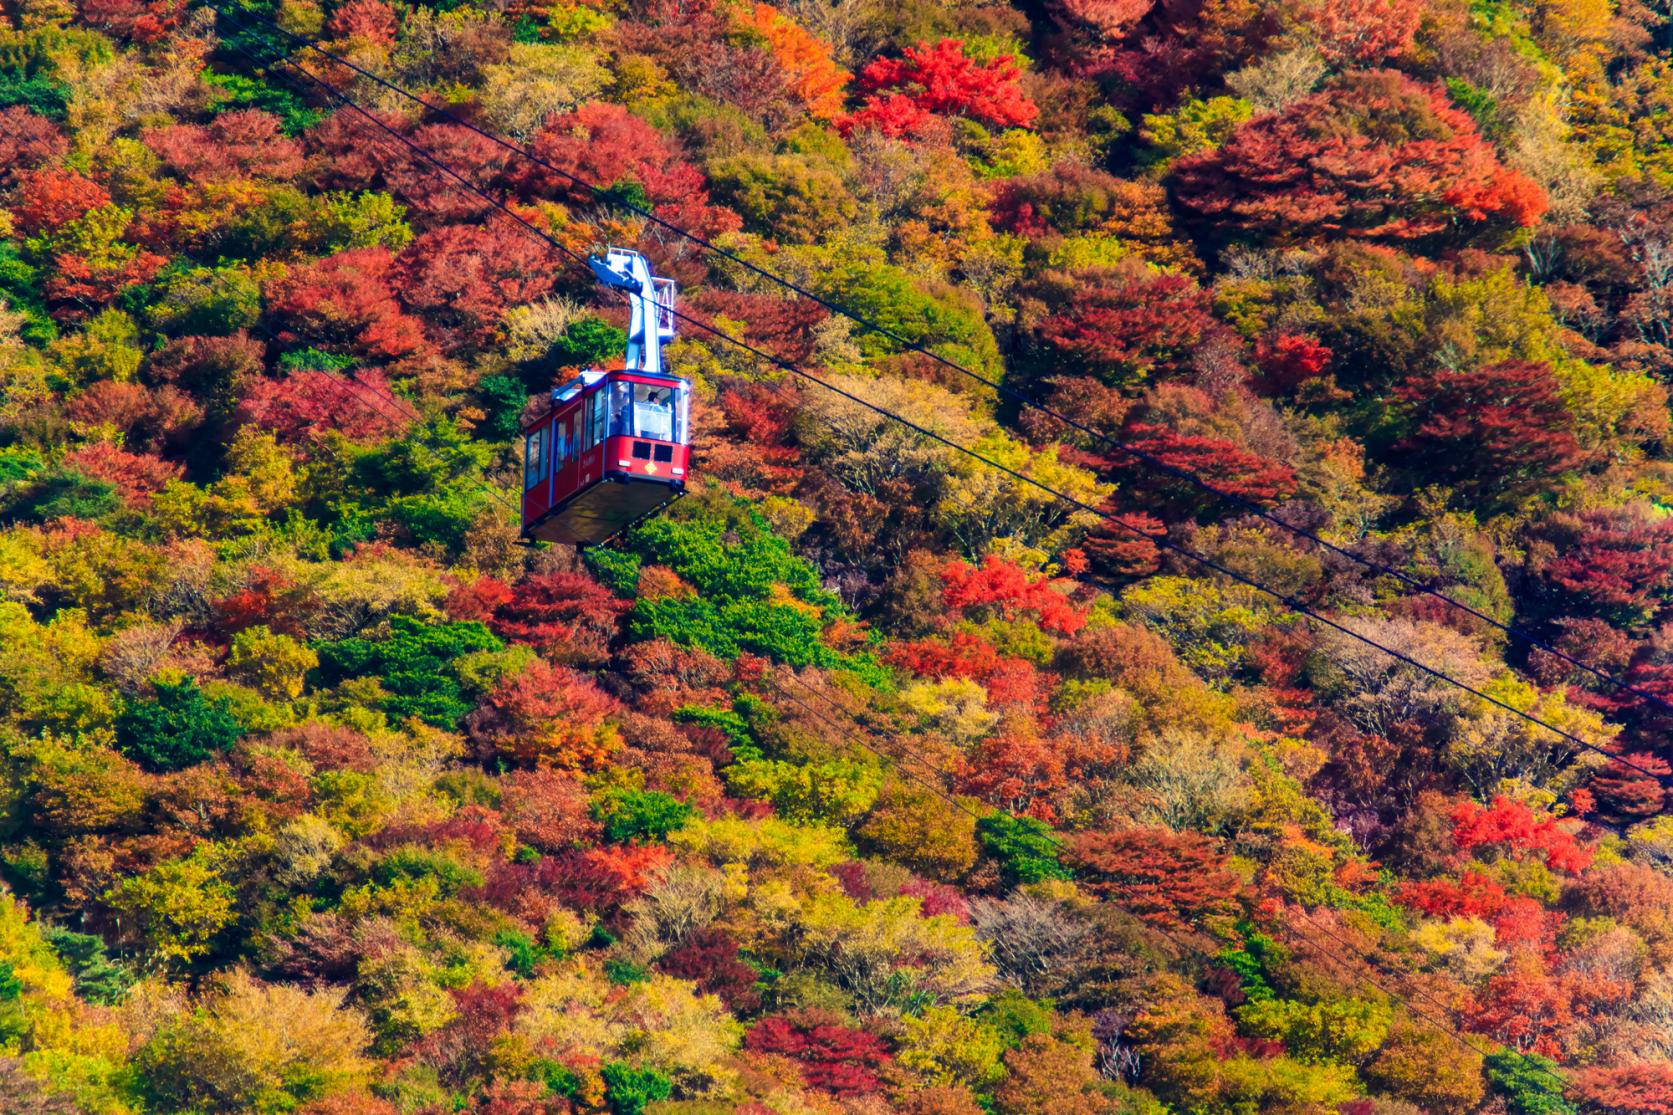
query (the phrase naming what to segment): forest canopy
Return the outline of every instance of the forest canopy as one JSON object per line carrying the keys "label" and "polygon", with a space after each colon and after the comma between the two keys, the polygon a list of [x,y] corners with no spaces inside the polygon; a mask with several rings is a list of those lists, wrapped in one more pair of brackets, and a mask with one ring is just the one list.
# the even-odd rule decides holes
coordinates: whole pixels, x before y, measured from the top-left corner
{"label": "forest canopy", "polygon": [[[126,1115],[1673,1115],[1673,123],[1673,8],[1602,0],[955,0],[887,5],[873,0],[0,0],[0,1113]],[[691,384],[692,473],[685,498],[603,545],[579,549],[521,539],[522,421],[581,369],[620,366],[630,318],[579,259],[616,245],[678,283],[682,322],[665,361]]]}

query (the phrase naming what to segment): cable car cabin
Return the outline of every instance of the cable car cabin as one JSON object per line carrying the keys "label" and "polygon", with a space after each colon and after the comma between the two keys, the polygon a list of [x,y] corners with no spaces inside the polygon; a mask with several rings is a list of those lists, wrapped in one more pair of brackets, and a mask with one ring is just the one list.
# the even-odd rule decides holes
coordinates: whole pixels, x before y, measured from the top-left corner
{"label": "cable car cabin", "polygon": [[555,392],[551,411],[526,427],[523,508],[525,538],[571,544],[599,544],[682,494],[689,467],[688,423],[689,383],[678,377],[623,370],[608,372],[588,371]]}
{"label": "cable car cabin", "polygon": [[654,276],[641,254],[612,247],[604,257],[591,256],[588,263],[603,284],[625,291],[631,308],[624,366],[618,370],[589,370],[552,392],[548,411],[526,423],[522,534],[527,539],[579,545],[600,544],[683,494],[690,466],[689,431],[689,381],[663,371],[660,346],[675,335],[674,282]]}

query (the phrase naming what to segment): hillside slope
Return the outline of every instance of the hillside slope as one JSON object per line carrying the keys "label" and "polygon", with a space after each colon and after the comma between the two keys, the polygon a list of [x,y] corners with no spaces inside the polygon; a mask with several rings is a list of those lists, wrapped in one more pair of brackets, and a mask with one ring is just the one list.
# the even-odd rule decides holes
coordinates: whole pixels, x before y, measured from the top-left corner
{"label": "hillside slope", "polygon": [[[1673,1113],[1673,754],[1673,478],[1666,378],[1673,373],[1673,31],[1664,5],[1488,0],[1045,0],[1031,4],[604,0],[396,6],[383,0],[0,0],[0,1111],[113,1115],[882,1115],[1649,1115]],[[687,323],[666,358],[696,385],[691,496],[604,549],[518,545],[522,414],[576,368],[620,360],[625,310],[572,255],[633,246],[679,283]]]}

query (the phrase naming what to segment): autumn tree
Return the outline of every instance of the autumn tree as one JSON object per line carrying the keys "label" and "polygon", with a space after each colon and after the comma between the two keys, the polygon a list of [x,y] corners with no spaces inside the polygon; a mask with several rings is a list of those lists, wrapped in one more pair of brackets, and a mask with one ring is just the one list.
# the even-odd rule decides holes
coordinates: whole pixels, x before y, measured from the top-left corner
{"label": "autumn tree", "polygon": [[0,190],[8,190],[29,172],[44,164],[53,162],[67,153],[68,144],[63,134],[52,121],[20,104],[0,109]]}
{"label": "autumn tree", "polygon": [[161,158],[167,168],[194,185],[222,183],[242,178],[259,178],[282,181],[294,178],[305,168],[301,143],[282,134],[279,118],[257,109],[220,113],[208,125],[176,124],[147,130],[142,137],[147,146]]}
{"label": "autumn tree", "polygon": [[320,369],[299,368],[283,379],[258,379],[240,404],[240,414],[288,442],[306,442],[334,432],[355,440],[380,440],[398,432],[409,422],[402,405],[393,395],[386,377],[379,368],[368,368],[337,374]]}
{"label": "autumn tree", "polygon": [[1391,70],[1348,73],[1320,92],[1298,100],[1280,112],[1255,118],[1240,126],[1223,148],[1178,160],[1171,185],[1176,200],[1190,217],[1226,237],[1244,236],[1266,242],[1295,243],[1333,235],[1409,242],[1456,231],[1465,235],[1492,226],[1526,227],[1535,223],[1547,205],[1541,189],[1521,172],[1503,166],[1468,116],[1450,104],[1443,93]]}
{"label": "autumn tree", "polygon": [[774,6],[756,2],[741,18],[744,24],[764,37],[776,61],[788,79],[793,93],[811,115],[823,120],[834,120],[842,112],[846,87],[852,75],[833,61],[829,47]]}
{"label": "autumn tree", "polygon": [[1515,499],[1539,489],[1557,476],[1582,465],[1588,459],[1575,434],[1575,420],[1563,400],[1559,385],[1548,364],[1516,361],[1494,364],[1472,371],[1424,373],[1410,378],[1394,392],[1408,415],[1409,431],[1394,447],[1419,469],[1449,483],[1468,498],[1489,503]]}
{"label": "autumn tree", "polygon": [[1601,810],[1607,813],[1628,817],[1649,817],[1660,813],[1666,801],[1664,782],[1673,772],[1673,766],[1653,754],[1639,751],[1614,759],[1592,776],[1586,785]]}
{"label": "autumn tree", "polygon": [[507,309],[534,301],[553,289],[557,275],[549,247],[503,220],[476,224],[443,226],[420,235],[397,259],[391,277],[404,305],[425,323],[426,332],[448,351],[476,351],[494,338]]}
{"label": "autumn tree", "polygon": [[738,216],[711,204],[702,173],[679,155],[670,142],[647,123],[621,107],[599,102],[550,118],[532,140],[530,149],[544,162],[558,168],[554,171],[538,167],[519,171],[526,186],[544,195],[576,203],[590,203],[597,200],[583,183],[616,192],[627,201],[639,197],[664,219],[709,236],[738,228]]}
{"label": "autumn tree", "polygon": [[234,971],[198,1006],[164,1022],[137,1056],[142,1091],[160,1112],[184,1112],[212,1109],[232,1113],[255,1112],[294,1106],[366,1083],[371,1067],[364,1054],[371,1041],[365,1022],[353,1008],[345,1006],[343,990],[306,991],[298,988],[263,983],[242,971]]}
{"label": "autumn tree", "polygon": [[861,1094],[874,1090],[880,1082],[876,1071],[890,1061],[886,1047],[875,1035],[845,1026],[833,1018],[808,1013],[798,1016],[772,1016],[762,1019],[746,1034],[745,1047],[751,1050],[785,1056],[796,1062],[806,1083],[811,1087],[840,1096]]}
{"label": "autumn tree", "polygon": [[419,321],[405,313],[395,295],[398,272],[395,257],[384,248],[368,248],[347,251],[292,269],[267,287],[269,310],[279,320],[284,339],[374,361],[393,360],[419,353],[428,346]]}
{"label": "autumn tree", "polygon": [[1216,398],[1197,388],[1179,384],[1162,384],[1147,392],[1142,403],[1131,411],[1123,429],[1123,442],[1146,455],[1143,459],[1111,452],[1106,459],[1128,476],[1132,492],[1151,497],[1150,510],[1159,515],[1171,509],[1188,508],[1203,516],[1236,512],[1238,500],[1269,505],[1281,502],[1297,489],[1296,469],[1251,446],[1252,432],[1266,405],[1263,401],[1229,394]]}
{"label": "autumn tree", "polygon": [[479,620],[504,639],[529,645],[555,660],[590,663],[603,660],[621,615],[632,606],[583,573],[555,571],[531,576],[511,586],[485,575],[455,591],[449,599],[449,610],[459,618]]}
{"label": "autumn tree", "polygon": [[876,58],[859,74],[858,85],[868,95],[862,107],[839,122],[846,132],[870,127],[892,137],[916,132],[936,117],[963,116],[998,127],[1028,127],[1040,113],[1019,86],[1020,71],[1007,55],[983,63],[968,56],[961,40],[943,39],[933,44],[922,42],[905,50],[900,58]]}
{"label": "autumn tree", "polygon": [[1115,386],[1128,387],[1177,369],[1217,326],[1209,312],[1206,293],[1188,276],[1175,273],[1152,273],[1139,266],[1122,266],[1066,276],[1066,303],[1041,322],[1039,336],[1055,357],[1070,360],[1071,367]]}
{"label": "autumn tree", "polygon": [[1071,859],[1084,875],[1089,889],[1143,918],[1166,927],[1183,927],[1209,916],[1233,913],[1240,887],[1211,840],[1195,833],[1174,833],[1165,829],[1131,829],[1123,831],[1084,832],[1070,841]]}
{"label": "autumn tree", "polygon": [[1422,6],[1409,0],[1325,0],[1300,9],[1300,19],[1316,36],[1319,50],[1331,64],[1341,66],[1371,66],[1400,59],[1410,51],[1423,13]]}
{"label": "autumn tree", "polygon": [[568,770],[596,770],[618,743],[617,730],[606,720],[617,704],[586,677],[571,669],[553,666],[537,659],[516,675],[503,681],[467,719],[467,728],[489,756],[529,766],[550,766]]}
{"label": "autumn tree", "polygon": [[1559,512],[1533,525],[1530,557],[1541,595],[1547,598],[1552,609],[1566,615],[1595,616],[1630,630],[1654,621],[1673,589],[1673,525],[1637,505],[1622,507]]}
{"label": "autumn tree", "polygon": [[1586,1068],[1576,1074],[1576,1090],[1584,1102],[1586,1111],[1604,1115],[1673,1115],[1673,1069],[1666,1062],[1644,1061],[1627,1061],[1608,1065]]}

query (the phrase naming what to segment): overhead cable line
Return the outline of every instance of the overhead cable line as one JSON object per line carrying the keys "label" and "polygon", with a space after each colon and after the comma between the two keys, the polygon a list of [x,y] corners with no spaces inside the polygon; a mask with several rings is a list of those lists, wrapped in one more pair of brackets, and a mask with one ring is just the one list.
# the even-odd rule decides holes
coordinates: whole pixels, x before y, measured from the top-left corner
{"label": "overhead cable line", "polygon": [[[788,360],[767,351],[683,310],[669,309],[669,315],[846,400],[1000,472],[1196,564],[1270,597],[1287,609],[1327,627],[1585,749],[1659,780],[1657,774],[1599,745],[1532,714],[1314,610],[1309,604],[1171,539],[1151,535],[1102,508],[1089,503],[826,380]],[[359,104],[287,57],[280,60],[313,82],[341,97],[346,105],[401,142],[450,179],[483,200],[572,261],[585,266],[585,257],[456,171],[424,147],[389,126]]]}
{"label": "overhead cable line", "polygon": [[[1673,702],[1586,662],[1531,633],[1507,623],[1392,566],[1363,555],[1290,522],[1248,497],[1215,486],[1197,474],[1094,428],[1018,390],[975,371],[870,318],[758,264],[627,199],[541,157],[525,147],[490,132],[444,106],[428,100],[262,15],[255,17],[297,44],[397,95],[562,178],[606,204],[626,210],[692,244],[851,321],[865,329],[932,360],[1125,455],[1231,503],[1266,522],[1458,610],[1622,692],[1631,694],[1673,714]],[[209,0],[202,0],[205,6],[230,19],[230,12]],[[288,54],[280,60],[293,65]]]}

